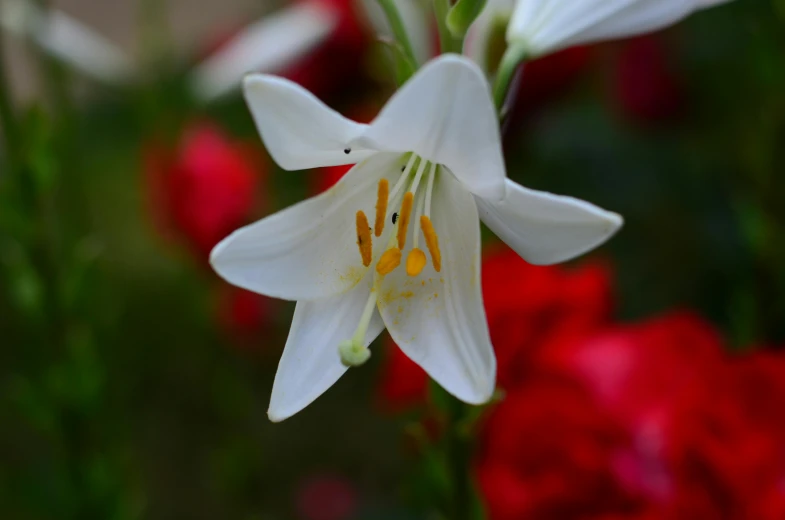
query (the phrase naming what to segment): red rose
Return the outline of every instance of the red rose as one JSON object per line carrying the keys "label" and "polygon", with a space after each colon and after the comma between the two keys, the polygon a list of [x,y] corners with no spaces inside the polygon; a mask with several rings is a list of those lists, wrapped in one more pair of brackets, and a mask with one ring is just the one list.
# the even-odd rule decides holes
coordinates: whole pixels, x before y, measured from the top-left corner
{"label": "red rose", "polygon": [[573,381],[537,376],[510,393],[494,411],[485,426],[477,469],[479,482],[491,520],[640,518],[644,504],[620,485],[613,472],[613,461],[617,451],[628,442],[623,428],[601,409],[586,390]]}
{"label": "red rose", "polygon": [[[520,384],[531,370],[534,357],[549,345],[574,337],[583,337],[600,329],[608,323],[612,308],[612,288],[609,269],[602,264],[587,264],[579,268],[569,269],[557,266],[542,267],[528,264],[513,251],[504,246],[487,255],[483,262],[482,278],[484,302],[492,341],[498,361],[498,385],[508,390]],[[388,350],[392,350],[382,378],[381,392],[383,400],[396,410],[423,401],[427,387],[427,376],[390,341]]]}
{"label": "red rose", "polygon": [[175,234],[199,255],[200,259],[206,260],[212,248],[234,230],[249,222],[253,213],[258,209],[257,190],[265,172],[260,159],[247,145],[234,141],[214,125],[203,123],[188,128],[174,152],[159,146],[149,147],[145,152],[145,167],[153,214],[166,234]]}

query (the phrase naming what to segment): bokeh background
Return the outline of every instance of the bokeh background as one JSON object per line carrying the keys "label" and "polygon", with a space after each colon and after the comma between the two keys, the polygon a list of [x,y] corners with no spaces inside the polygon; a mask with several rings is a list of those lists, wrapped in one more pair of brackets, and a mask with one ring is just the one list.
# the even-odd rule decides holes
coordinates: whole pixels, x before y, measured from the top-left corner
{"label": "bokeh background", "polygon": [[[3,137],[0,194],[0,517],[10,519],[439,519],[785,519],[785,340],[785,1],[741,0],[697,14],[672,29],[633,39],[567,50],[526,66],[504,136],[509,176],[529,187],[580,197],[625,216],[625,228],[606,246],[563,267],[530,267],[485,232],[484,295],[500,368],[500,393],[495,403],[481,409],[456,404],[382,336],[368,365],[352,371],[308,409],[280,424],[270,424],[265,411],[294,306],[231,288],[210,270],[206,257],[214,244],[234,229],[329,187],[344,171],[281,172],[267,155],[238,93],[205,104],[187,88],[195,64],[227,45],[245,25],[286,6],[278,2],[243,0],[63,0],[51,4],[120,46],[136,66],[131,81],[107,85],[52,57],[29,37],[5,29],[3,43]],[[386,73],[386,57],[360,7],[349,0],[310,0],[334,9],[340,21],[322,44],[275,71],[302,83],[335,108],[358,120],[370,120],[395,87]]]}

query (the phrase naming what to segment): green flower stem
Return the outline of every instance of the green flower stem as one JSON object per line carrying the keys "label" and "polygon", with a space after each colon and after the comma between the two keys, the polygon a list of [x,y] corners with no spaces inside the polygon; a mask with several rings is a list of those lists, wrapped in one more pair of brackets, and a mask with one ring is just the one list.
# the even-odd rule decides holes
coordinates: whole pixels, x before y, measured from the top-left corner
{"label": "green flower stem", "polygon": [[460,53],[462,49],[462,38],[455,38],[447,26],[447,17],[451,8],[449,0],[433,0],[434,9],[440,42],[441,53],[452,53],[450,52]]}
{"label": "green flower stem", "polygon": [[377,0],[384,11],[389,22],[394,36],[403,49],[406,56],[410,59],[412,63],[417,64],[417,62],[411,42],[399,12],[393,1],[394,0]]}
{"label": "green flower stem", "polygon": [[503,110],[510,86],[517,70],[520,64],[524,62],[526,58],[526,54],[525,47],[520,45],[513,45],[508,47],[502,58],[499,68],[493,91],[495,104],[499,113]]}

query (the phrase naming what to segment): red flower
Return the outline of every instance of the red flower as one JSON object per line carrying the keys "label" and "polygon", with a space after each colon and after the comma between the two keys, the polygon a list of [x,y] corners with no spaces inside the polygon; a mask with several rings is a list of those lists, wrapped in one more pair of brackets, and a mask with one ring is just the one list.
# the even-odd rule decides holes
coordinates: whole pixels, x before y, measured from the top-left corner
{"label": "red flower", "polygon": [[352,483],[337,475],[324,474],[312,476],[305,480],[299,487],[297,494],[297,507],[298,517],[304,520],[348,520],[355,516],[358,505],[358,492]]}
{"label": "red flower", "polygon": [[[583,337],[600,329],[608,323],[612,307],[612,293],[609,270],[601,264],[588,264],[575,270],[556,266],[542,267],[529,265],[513,251],[505,247],[487,255],[483,263],[482,280],[484,302],[492,340],[498,361],[498,385],[509,390],[520,384],[531,370],[533,358],[550,344],[562,341],[566,338]],[[395,410],[423,401],[427,386],[427,375],[390,342],[390,353],[380,389],[383,401]]]}
{"label": "red flower", "polygon": [[219,326],[226,336],[232,339],[235,344],[242,346],[254,347],[258,345],[259,336],[264,329],[270,312],[271,299],[233,286],[226,285],[218,295],[218,306],[217,317]]}
{"label": "red flower", "polygon": [[239,227],[247,223],[258,208],[257,191],[264,172],[259,156],[254,154],[253,150],[244,144],[233,141],[216,126],[203,123],[191,127],[185,132],[176,151],[172,152],[161,147],[152,146],[145,151],[145,167],[151,201],[153,215],[162,230],[168,235],[176,234],[183,241],[202,259],[206,260],[212,248],[222,239]]}
{"label": "red flower", "polygon": [[491,520],[641,518],[643,504],[620,485],[613,472],[613,461],[618,449],[627,442],[623,428],[601,409],[586,390],[577,383],[539,375],[509,394],[493,413],[486,425],[482,441],[482,450],[477,467],[478,478]]}
{"label": "red flower", "polygon": [[324,167],[316,170],[313,173],[309,178],[309,189],[311,194],[315,195],[323,192],[335,185],[354,165],[341,165],[339,166]]}
{"label": "red flower", "polygon": [[785,434],[780,411],[785,407],[784,361],[767,357],[738,361],[727,356],[717,332],[707,323],[692,314],[676,313],[635,325],[618,327],[588,339],[568,342],[549,350],[542,364],[578,379],[589,388],[596,403],[622,424],[630,439],[629,445],[619,445],[614,462],[615,473],[626,489],[646,497],[663,518],[777,518],[785,508]]}
{"label": "red flower", "polygon": [[533,114],[566,93],[585,73],[590,67],[592,56],[592,48],[578,45],[532,61],[524,65],[507,124],[511,130],[519,127]]}
{"label": "red flower", "polygon": [[360,6],[353,0],[306,0],[323,4],[339,13],[338,25],[326,41],[313,51],[286,68],[281,75],[298,83],[319,97],[323,98],[338,93],[346,87],[352,85],[362,73],[364,57],[371,41],[367,24],[361,17]]}
{"label": "red flower", "polygon": [[616,99],[623,114],[634,121],[645,122],[658,121],[670,118],[677,114],[682,105],[682,93],[676,77],[668,61],[668,57],[661,39],[655,36],[644,36],[624,42],[617,58],[614,81],[614,99]]}

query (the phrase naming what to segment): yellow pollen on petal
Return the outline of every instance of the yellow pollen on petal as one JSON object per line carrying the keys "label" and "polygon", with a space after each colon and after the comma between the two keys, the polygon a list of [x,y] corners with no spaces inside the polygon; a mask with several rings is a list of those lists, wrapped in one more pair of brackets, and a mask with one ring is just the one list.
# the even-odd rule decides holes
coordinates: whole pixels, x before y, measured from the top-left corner
{"label": "yellow pollen on petal", "polygon": [[376,209],[374,232],[376,237],[380,237],[384,228],[386,218],[389,194],[389,183],[387,179],[381,179],[378,186],[378,191]]}
{"label": "yellow pollen on petal", "polygon": [[441,255],[439,247],[438,237],[430,219],[428,216],[423,215],[420,219],[421,227],[425,238],[426,244],[431,256],[434,268],[437,272],[441,272]]}
{"label": "yellow pollen on petal", "polygon": [[367,218],[364,212],[361,210],[356,213],[356,222],[357,242],[364,266],[367,267],[372,263],[372,241],[370,229]]}
{"label": "yellow pollen on petal", "polygon": [[402,256],[402,253],[400,249],[394,247],[387,250],[382,256],[377,264],[376,269],[377,273],[381,275],[387,275],[400,265]]}
{"label": "yellow pollen on petal", "polygon": [[397,233],[398,249],[403,250],[406,243],[408,225],[413,207],[414,197],[413,192],[407,192],[404,196],[399,217],[398,218],[399,227]]}
{"label": "yellow pollen on petal", "polygon": [[406,268],[408,276],[418,276],[422,271],[426,264],[427,260],[424,252],[418,248],[414,248],[409,253],[407,257]]}

